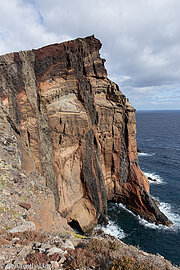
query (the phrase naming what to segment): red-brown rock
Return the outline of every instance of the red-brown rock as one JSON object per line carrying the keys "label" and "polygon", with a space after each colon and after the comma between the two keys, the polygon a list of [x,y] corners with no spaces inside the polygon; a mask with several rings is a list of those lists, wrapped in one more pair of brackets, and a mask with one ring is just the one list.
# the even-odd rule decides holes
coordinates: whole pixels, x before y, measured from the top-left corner
{"label": "red-brown rock", "polygon": [[107,201],[111,200],[124,203],[127,207],[149,220],[158,223],[169,224],[168,219],[161,213],[149,194],[149,184],[147,179],[139,168],[137,155],[135,110],[119,89],[117,85],[108,79],[106,70],[104,66],[104,60],[100,58],[99,51],[102,43],[93,36],[82,39],[78,39],[71,41],[52,45],[36,50],[13,53],[0,57],[0,96],[9,113],[11,122],[27,143],[33,156],[38,171],[45,176],[47,186],[53,189],[56,208],[63,217],[67,217],[69,223],[77,222],[83,231],[89,231],[98,221],[106,219]]}
{"label": "red-brown rock", "polygon": [[18,205],[23,208],[27,210],[29,210],[31,208],[31,204],[29,203],[23,202],[19,202]]}

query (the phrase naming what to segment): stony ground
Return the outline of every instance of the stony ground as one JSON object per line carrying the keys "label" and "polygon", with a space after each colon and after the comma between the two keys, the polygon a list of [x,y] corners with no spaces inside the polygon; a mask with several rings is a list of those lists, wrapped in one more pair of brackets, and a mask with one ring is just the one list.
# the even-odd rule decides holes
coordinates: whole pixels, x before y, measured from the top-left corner
{"label": "stony ground", "polygon": [[180,268],[174,266],[159,255],[154,255],[146,253],[133,246],[129,246],[118,240],[99,231],[96,232],[94,236],[86,237],[71,232],[57,233],[43,233],[36,231],[30,231],[14,233],[10,233],[6,231],[1,231],[0,240],[0,269],[83,269],[107,269],[112,270],[119,269],[142,269],[146,270],[150,269],[155,270],[175,270]]}

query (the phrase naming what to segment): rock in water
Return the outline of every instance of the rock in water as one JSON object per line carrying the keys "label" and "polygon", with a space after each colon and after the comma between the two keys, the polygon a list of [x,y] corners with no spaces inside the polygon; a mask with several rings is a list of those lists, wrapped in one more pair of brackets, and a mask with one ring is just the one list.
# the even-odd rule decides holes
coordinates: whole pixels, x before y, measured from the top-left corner
{"label": "rock in water", "polygon": [[[0,96],[9,113],[9,118],[12,128],[23,137],[31,152],[37,169],[46,179],[46,184],[53,192],[57,211],[73,225],[80,228],[83,232],[89,232],[98,221],[106,220],[107,201],[111,200],[125,204],[128,208],[150,221],[158,223],[169,224],[168,219],[161,213],[149,194],[149,182],[140,169],[137,156],[135,110],[116,84],[108,79],[104,64],[105,60],[100,58],[99,51],[101,47],[100,41],[93,36],[82,39],[81,38],[71,41],[47,46],[37,50],[24,51],[13,53],[0,57],[1,64],[0,77]],[[25,170],[29,166],[24,162]]]}
{"label": "rock in water", "polygon": [[157,182],[157,180],[153,178],[149,177],[148,176],[148,180],[152,181]]}

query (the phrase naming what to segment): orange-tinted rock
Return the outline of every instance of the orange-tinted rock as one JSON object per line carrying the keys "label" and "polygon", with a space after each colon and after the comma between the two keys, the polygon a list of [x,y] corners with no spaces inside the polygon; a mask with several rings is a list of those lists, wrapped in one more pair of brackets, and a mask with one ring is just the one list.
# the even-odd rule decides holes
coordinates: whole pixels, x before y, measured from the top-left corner
{"label": "orange-tinted rock", "polygon": [[30,216],[26,217],[28,218],[28,221],[30,221],[34,223],[35,224],[36,230],[40,230],[40,224],[34,219]]}
{"label": "orange-tinted rock", "polygon": [[21,207],[27,209],[25,210],[29,210],[31,208],[31,204],[29,203],[23,202],[19,202],[18,205],[21,206]]}
{"label": "orange-tinted rock", "polygon": [[127,207],[149,220],[159,223],[168,224],[168,220],[159,210],[149,194],[149,184],[147,179],[139,168],[137,155],[135,110],[121,92],[116,84],[109,80],[104,65],[104,60],[100,58],[99,51],[102,43],[93,36],[86,38],[52,45],[36,50],[22,52],[1,56],[0,87],[0,95],[16,128],[21,134],[29,147],[38,171],[46,177],[46,185],[51,188],[54,194],[56,208],[63,217],[67,217],[68,222],[77,222],[83,231],[89,231],[98,220],[106,220],[107,201],[111,200],[124,203]]}

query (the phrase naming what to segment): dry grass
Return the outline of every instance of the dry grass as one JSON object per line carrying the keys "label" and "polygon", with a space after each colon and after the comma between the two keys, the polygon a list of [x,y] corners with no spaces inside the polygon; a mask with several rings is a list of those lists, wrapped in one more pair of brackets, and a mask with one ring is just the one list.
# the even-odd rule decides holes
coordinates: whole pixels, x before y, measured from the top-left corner
{"label": "dry grass", "polygon": [[27,232],[10,233],[2,234],[2,236],[0,238],[0,246],[1,246],[6,243],[7,244],[9,244],[15,241],[12,239],[16,239],[15,242],[17,244],[23,245],[27,245],[32,242],[39,242],[43,243],[46,242],[47,238],[48,237],[44,236],[46,235],[39,232],[31,231],[25,231]]}

